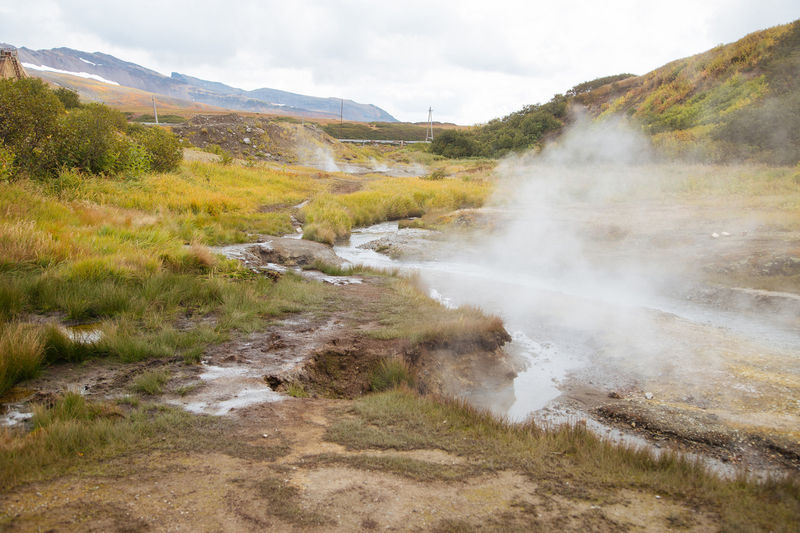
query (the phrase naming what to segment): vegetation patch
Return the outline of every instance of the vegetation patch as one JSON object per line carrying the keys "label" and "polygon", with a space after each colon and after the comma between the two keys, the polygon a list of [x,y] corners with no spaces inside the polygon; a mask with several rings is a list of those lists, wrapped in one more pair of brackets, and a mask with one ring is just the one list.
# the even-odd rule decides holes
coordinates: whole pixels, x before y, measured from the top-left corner
{"label": "vegetation patch", "polygon": [[44,343],[38,331],[32,326],[16,322],[12,322],[0,325],[0,396],[18,382],[35,376],[38,372],[44,356]]}
{"label": "vegetation patch", "polygon": [[458,401],[421,396],[409,390],[396,389],[392,391],[367,396],[354,401],[346,416],[329,427],[325,438],[356,450],[383,449],[411,450],[418,449],[438,449],[467,458],[470,463],[482,468],[518,470],[530,477],[545,491],[571,498],[605,501],[622,488],[634,486],[641,490],[682,501],[720,516],[723,529],[790,530],[800,517],[800,483],[793,477],[761,482],[743,479],[726,481],[707,471],[701,465],[665,452],[657,458],[647,451],[615,445],[602,440],[580,425],[543,429],[532,423],[508,424]]}
{"label": "vegetation patch", "polygon": [[381,180],[368,183],[364,190],[344,195],[321,194],[316,197],[300,211],[304,221],[304,238],[332,244],[338,239],[347,237],[353,227],[366,226],[385,221],[420,216],[430,210],[452,210],[465,207],[480,207],[486,200],[491,190],[491,183],[485,180],[445,179],[432,181],[415,178],[394,178],[390,180]]}
{"label": "vegetation patch", "polygon": [[439,481],[443,482],[458,481],[483,473],[482,469],[476,465],[448,465],[419,460],[399,455],[385,454],[381,455],[365,454],[351,455],[321,454],[303,457],[304,464],[309,463],[313,465],[341,465],[368,471],[384,472],[400,476],[417,481],[428,482]]}
{"label": "vegetation patch", "polygon": [[169,380],[170,376],[168,371],[164,369],[147,371],[146,371],[136,377],[131,388],[137,392],[148,395],[157,395],[163,393],[163,388]]}
{"label": "vegetation patch", "polygon": [[405,360],[399,357],[383,359],[372,372],[370,376],[370,389],[373,391],[383,391],[404,386],[413,387],[415,383],[411,368]]}
{"label": "vegetation patch", "polygon": [[267,477],[255,483],[248,480],[233,480],[233,483],[244,484],[257,491],[263,500],[267,514],[301,527],[318,527],[332,524],[333,520],[324,514],[304,507],[300,504],[300,490],[277,477]]}
{"label": "vegetation patch", "polygon": [[[252,332],[274,316],[320,305],[329,289],[288,274],[276,282],[243,269],[238,262],[217,257],[207,245],[252,240],[248,232],[283,233],[292,230],[288,209],[262,213],[263,205],[292,205],[326,184],[286,172],[222,167],[216,164],[185,164],[178,173],[144,175],[132,181],[63,170],[56,178],[42,181],[19,178],[0,187],[0,328],[8,342],[20,349],[1,351],[2,390],[33,376],[43,363],[78,362],[93,357],[115,357],[125,361],[138,361],[146,358],[183,356],[187,362],[197,362],[204,346],[224,340],[231,331]],[[52,316],[57,320],[93,324],[100,337],[90,342],[79,342],[69,337],[60,325],[23,324],[30,315]],[[36,341],[21,343],[22,335]],[[30,353],[23,358],[22,347]]]}
{"label": "vegetation patch", "polygon": [[13,165],[4,170],[13,174],[41,178],[53,178],[62,168],[77,169],[94,174],[138,176],[149,171],[171,171],[176,169],[182,158],[182,152],[178,140],[171,132],[157,127],[129,126],[124,114],[99,103],[81,104],[74,93],[64,89],[51,90],[45,83],[35,77],[19,80],[0,80],[0,140],[6,150],[13,154]]}

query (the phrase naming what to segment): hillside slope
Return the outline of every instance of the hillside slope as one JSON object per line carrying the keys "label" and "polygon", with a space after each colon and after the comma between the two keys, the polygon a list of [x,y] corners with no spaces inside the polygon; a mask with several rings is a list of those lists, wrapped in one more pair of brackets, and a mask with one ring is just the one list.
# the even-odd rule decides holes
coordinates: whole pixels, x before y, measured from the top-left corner
{"label": "hillside slope", "polygon": [[752,159],[776,163],[793,163],[800,160],[800,49],[800,20],[793,23],[753,33],[731,44],[719,46],[706,52],[672,62],[645,75],[606,85],[574,98],[575,102],[585,105],[594,115],[601,116],[622,113],[635,119],[652,138],[655,145],[670,154],[709,158],[713,160]]}
{"label": "hillside slope", "polygon": [[548,139],[558,135],[573,118],[575,109],[583,109],[596,119],[624,115],[641,128],[662,155],[711,162],[754,161],[776,164],[793,164],[800,161],[800,20],[794,22],[750,34],[733,43],[716,47],[706,52],[672,62],[642,76],[623,74],[601,78],[580,84],[544,104],[534,104],[469,131],[450,131],[438,136],[432,148],[438,153],[453,157],[476,156],[501,156],[511,151],[520,151],[540,146]]}
{"label": "hillside slope", "polygon": [[225,109],[319,118],[339,118],[341,110],[345,120],[358,121],[383,121],[392,122],[397,120],[383,109],[371,104],[361,104],[348,99],[315,97],[267,88],[248,91],[216,82],[204,80],[173,72],[169,77],[136,64],[122,60],[110,55],[97,52],[92,53],[66,48],[57,48],[46,50],[31,50],[23,47],[18,49],[20,61],[25,65],[28,74],[53,81],[54,76],[74,74],[68,79],[61,80],[61,84],[78,91],[86,100],[101,100],[110,105],[118,105],[109,95],[100,95],[103,91],[93,85],[75,84],[73,78],[89,78],[109,86],[117,86],[131,88],[172,98],[179,102],[186,101],[188,106],[198,103]]}

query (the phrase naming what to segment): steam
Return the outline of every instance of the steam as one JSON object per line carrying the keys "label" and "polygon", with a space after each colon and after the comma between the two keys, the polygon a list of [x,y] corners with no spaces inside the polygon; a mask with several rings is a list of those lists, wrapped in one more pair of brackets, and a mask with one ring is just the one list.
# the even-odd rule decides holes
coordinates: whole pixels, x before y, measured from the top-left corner
{"label": "steam", "polygon": [[341,168],[336,162],[333,150],[326,146],[320,145],[308,146],[298,145],[298,156],[302,165],[312,167],[327,172],[342,172]]}
{"label": "steam", "polygon": [[[665,338],[655,323],[665,319],[658,311],[660,297],[671,282],[668,262],[650,247],[627,242],[637,224],[648,224],[645,212],[630,207],[630,199],[658,190],[659,177],[653,170],[648,141],[620,120],[593,124],[580,120],[567,134],[538,154],[530,154],[505,160],[498,170],[502,182],[495,201],[510,212],[509,222],[497,233],[478,245],[483,266],[511,282],[506,291],[501,290],[503,316],[536,320],[546,333],[538,340],[527,334],[525,342],[547,342],[548,338],[562,339],[561,354],[552,357],[573,357],[570,369],[623,359],[626,371],[649,376],[670,373],[679,347]],[[616,363],[611,380],[621,381]]]}
{"label": "steam", "polygon": [[436,272],[422,273],[430,285],[455,303],[477,305],[502,317],[515,340],[509,348],[529,363],[515,384],[517,402],[508,414],[513,418],[522,418],[559,394],[553,384],[571,376],[609,390],[669,384],[685,397],[695,397],[723,374],[725,353],[758,351],[759,337],[768,334],[768,344],[782,336],[778,330],[763,329],[764,323],[694,304],[686,300],[703,286],[703,267],[710,261],[718,261],[725,244],[721,235],[746,234],[750,223],[734,217],[719,219],[688,203],[671,201],[684,183],[668,165],[654,163],[648,141],[622,119],[593,123],[579,120],[563,137],[540,152],[505,159],[497,168],[500,184],[491,205],[504,219],[495,230],[467,246],[459,245],[460,251]]}
{"label": "steam", "polygon": [[425,168],[418,164],[392,165],[370,158],[368,163],[357,164],[337,162],[334,151],[329,146],[309,143],[298,143],[297,148],[298,159],[301,164],[327,172],[340,172],[350,174],[356,174],[379,173],[390,176],[419,176],[425,174]]}

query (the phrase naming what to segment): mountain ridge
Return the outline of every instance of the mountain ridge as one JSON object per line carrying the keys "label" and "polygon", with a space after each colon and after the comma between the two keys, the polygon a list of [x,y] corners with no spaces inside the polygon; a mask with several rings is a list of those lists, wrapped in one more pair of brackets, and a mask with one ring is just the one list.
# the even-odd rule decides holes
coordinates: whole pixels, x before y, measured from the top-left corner
{"label": "mountain ridge", "polygon": [[[176,102],[183,101],[237,111],[271,113],[320,118],[339,118],[341,113],[345,120],[357,122],[397,122],[395,118],[379,107],[372,104],[362,104],[349,99],[306,95],[264,87],[250,91],[230,86],[221,82],[206,80],[175,72],[168,76],[134,63],[100,52],[86,52],[65,47],[37,50],[19,46],[18,51],[20,61],[29,65],[27,73],[75,89],[85,98],[91,100],[102,100],[109,104],[115,104],[102,98],[103,89],[84,84],[76,84],[66,76],[86,74],[101,82],[113,82],[122,86],[172,98]],[[35,68],[43,66],[63,72],[48,71]]]}

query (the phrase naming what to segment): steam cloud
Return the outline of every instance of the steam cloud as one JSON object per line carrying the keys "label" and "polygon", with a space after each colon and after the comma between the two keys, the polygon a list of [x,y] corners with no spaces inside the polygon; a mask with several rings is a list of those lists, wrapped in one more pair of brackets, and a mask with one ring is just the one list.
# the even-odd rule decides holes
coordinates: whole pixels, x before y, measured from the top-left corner
{"label": "steam cloud", "polygon": [[[573,374],[585,382],[608,389],[646,386],[654,381],[672,383],[686,397],[703,393],[697,391],[719,376],[723,354],[749,344],[746,333],[755,338],[764,333],[763,324],[686,300],[703,287],[703,267],[718,260],[726,243],[713,239],[713,231],[722,231],[735,221],[737,234],[746,234],[750,221],[716,217],[689,203],[671,200],[685,183],[668,165],[654,163],[647,139],[621,120],[590,123],[581,120],[556,143],[540,152],[506,159],[497,167],[501,182],[492,204],[506,222],[459,253],[440,273],[427,273],[429,284],[459,304],[474,304],[501,315],[516,341],[512,345],[531,365],[516,383],[517,404],[511,409],[511,417],[521,418],[559,393],[552,382]],[[723,328],[737,329],[734,335],[719,331]]]}

